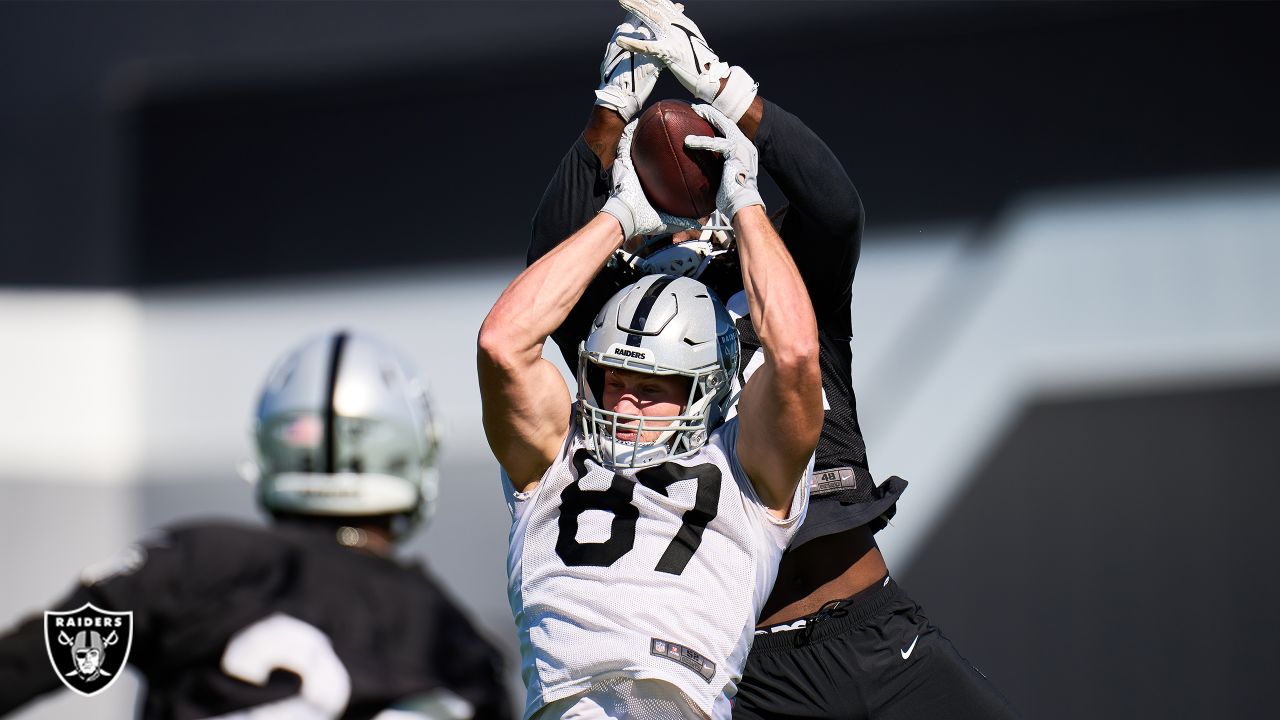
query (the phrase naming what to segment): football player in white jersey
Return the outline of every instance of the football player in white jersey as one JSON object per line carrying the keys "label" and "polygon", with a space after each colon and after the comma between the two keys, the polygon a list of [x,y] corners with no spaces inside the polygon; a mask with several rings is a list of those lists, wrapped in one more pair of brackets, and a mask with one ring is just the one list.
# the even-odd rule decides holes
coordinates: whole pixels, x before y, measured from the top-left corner
{"label": "football player in white jersey", "polygon": [[613,192],[601,212],[513,281],[495,304],[479,333],[478,368],[487,438],[503,470],[513,520],[508,561],[510,599],[522,641],[522,672],[528,689],[525,718],[730,717],[730,703],[749,648],[757,615],[772,586],[779,558],[803,517],[807,503],[807,478],[824,417],[815,315],[797,268],[769,221],[756,186],[756,149],[730,119],[710,106],[695,106],[723,137],[690,139],[688,144],[723,154],[725,163],[717,204],[736,232],[747,299],[768,361],[742,388],[735,419],[723,421],[738,357],[737,332],[715,294],[694,279],[651,275],[623,289],[602,308],[579,354],[576,404],[559,370],[542,356],[543,346],[612,253],[631,237],[653,234],[676,220],[657,213],[645,198],[629,159],[633,124],[623,133],[613,171]]}

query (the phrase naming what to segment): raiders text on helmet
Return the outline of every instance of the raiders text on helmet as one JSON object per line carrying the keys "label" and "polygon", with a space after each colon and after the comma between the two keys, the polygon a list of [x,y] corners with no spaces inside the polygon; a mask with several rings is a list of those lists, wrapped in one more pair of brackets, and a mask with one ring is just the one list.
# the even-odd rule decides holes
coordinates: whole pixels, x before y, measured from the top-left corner
{"label": "raiders text on helmet", "polygon": [[[599,462],[614,467],[645,467],[692,454],[706,443],[708,434],[721,422],[730,403],[730,384],[738,369],[738,334],[727,311],[712,291],[694,279],[670,275],[649,275],[619,291],[596,316],[590,334],[579,350],[577,415],[588,448]],[[613,412],[599,403],[603,395],[603,371],[607,368],[654,374],[690,377],[690,391],[680,415],[656,417]],[[633,443],[618,438],[618,429],[633,430],[641,437],[646,430],[662,430],[657,440],[650,444]]]}
{"label": "raiders text on helmet", "polygon": [[255,430],[259,467],[258,498],[270,512],[320,516],[364,516],[403,515],[416,522],[430,517],[437,493],[436,454],[438,436],[424,388],[408,364],[397,352],[369,336],[351,332],[336,332],[304,342],[278,362],[268,378],[257,407]]}

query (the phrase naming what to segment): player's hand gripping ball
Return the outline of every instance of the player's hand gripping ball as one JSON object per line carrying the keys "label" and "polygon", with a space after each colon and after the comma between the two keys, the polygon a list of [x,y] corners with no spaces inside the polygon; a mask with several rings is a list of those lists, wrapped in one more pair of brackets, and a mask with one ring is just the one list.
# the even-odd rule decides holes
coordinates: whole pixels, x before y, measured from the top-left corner
{"label": "player's hand gripping ball", "polygon": [[656,210],[682,218],[703,218],[716,209],[716,198],[723,169],[723,158],[715,152],[688,147],[685,141],[688,136],[714,136],[718,134],[712,124],[698,114],[689,104],[674,100],[664,100],[653,105],[640,116],[631,146],[631,158],[645,195]]}
{"label": "player's hand gripping ball", "polygon": [[758,189],[758,152],[754,145],[727,115],[710,105],[701,104],[693,107],[694,111],[716,128],[718,136],[693,136],[686,139],[686,146],[692,149],[716,152],[723,158],[723,174],[718,186],[716,205],[725,216],[731,219],[742,209],[754,205],[765,206]]}

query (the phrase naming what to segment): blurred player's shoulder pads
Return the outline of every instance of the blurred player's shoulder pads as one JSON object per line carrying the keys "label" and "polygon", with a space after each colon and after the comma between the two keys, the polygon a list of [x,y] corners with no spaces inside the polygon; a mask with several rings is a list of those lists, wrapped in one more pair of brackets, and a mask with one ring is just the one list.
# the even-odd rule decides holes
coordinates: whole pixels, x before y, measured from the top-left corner
{"label": "blurred player's shoulder pads", "polygon": [[[229,521],[200,521],[173,525],[151,534],[121,554],[128,562],[113,561],[84,570],[81,580],[87,585],[112,584],[118,578],[131,578],[126,583],[139,592],[162,595],[172,591],[188,597],[218,597],[247,583],[258,584],[276,569],[288,565],[290,557],[296,553],[295,544],[271,528]],[[152,596],[149,601],[164,602],[164,598]]]}

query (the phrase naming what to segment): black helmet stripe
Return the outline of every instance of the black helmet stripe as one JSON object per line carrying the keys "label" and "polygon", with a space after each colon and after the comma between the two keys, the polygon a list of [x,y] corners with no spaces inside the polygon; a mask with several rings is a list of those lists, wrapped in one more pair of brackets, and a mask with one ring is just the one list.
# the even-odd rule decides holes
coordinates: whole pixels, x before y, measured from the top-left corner
{"label": "black helmet stripe", "polygon": [[331,473],[337,472],[337,445],[335,433],[336,412],[335,403],[335,397],[342,356],[348,336],[347,331],[339,331],[333,336],[328,369],[327,391],[324,415],[323,452],[325,459],[325,467],[320,471]]}
{"label": "black helmet stripe", "polygon": [[[650,313],[656,301],[666,287],[678,277],[674,275],[665,275],[653,282],[639,302],[628,329],[644,331]],[[639,346],[641,342],[641,335],[632,332],[627,339],[627,344],[631,346]]]}

